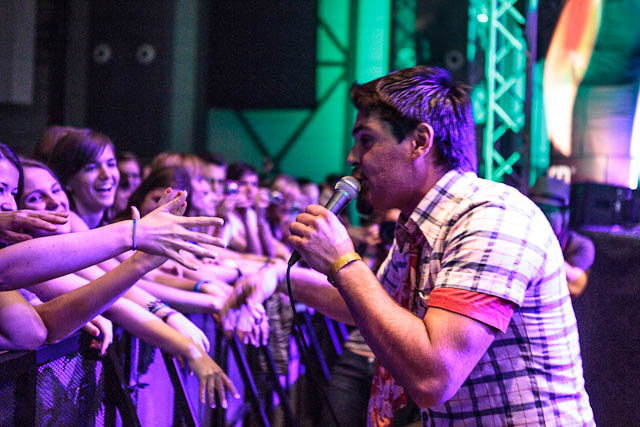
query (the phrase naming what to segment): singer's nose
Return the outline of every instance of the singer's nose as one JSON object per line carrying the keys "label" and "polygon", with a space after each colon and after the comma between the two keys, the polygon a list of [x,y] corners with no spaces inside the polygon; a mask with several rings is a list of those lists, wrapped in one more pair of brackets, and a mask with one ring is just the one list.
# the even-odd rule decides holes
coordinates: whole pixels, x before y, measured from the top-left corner
{"label": "singer's nose", "polygon": [[350,151],[348,156],[347,159],[348,164],[354,167],[355,167],[359,164],[358,159],[356,155],[356,146],[354,143],[354,145]]}

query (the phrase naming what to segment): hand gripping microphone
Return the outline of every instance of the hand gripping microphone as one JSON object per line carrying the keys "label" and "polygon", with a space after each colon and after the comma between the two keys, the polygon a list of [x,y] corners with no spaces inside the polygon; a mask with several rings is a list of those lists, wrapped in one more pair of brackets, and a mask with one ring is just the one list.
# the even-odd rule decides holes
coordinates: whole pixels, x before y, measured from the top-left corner
{"label": "hand gripping microphone", "polygon": [[[343,210],[350,201],[357,197],[361,187],[359,181],[352,176],[344,176],[335,185],[333,194],[325,206],[326,209],[337,215]],[[298,252],[294,250],[288,262],[290,267],[300,260],[301,256]]]}

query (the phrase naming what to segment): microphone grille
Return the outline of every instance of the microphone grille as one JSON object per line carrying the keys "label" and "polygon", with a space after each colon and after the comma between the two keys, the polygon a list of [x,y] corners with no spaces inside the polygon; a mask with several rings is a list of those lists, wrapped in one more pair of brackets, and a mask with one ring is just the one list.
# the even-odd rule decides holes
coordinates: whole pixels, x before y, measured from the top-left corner
{"label": "microphone grille", "polygon": [[358,180],[352,176],[344,176],[337,182],[334,189],[343,191],[348,197],[350,201],[351,200],[356,198],[361,188],[360,184]]}

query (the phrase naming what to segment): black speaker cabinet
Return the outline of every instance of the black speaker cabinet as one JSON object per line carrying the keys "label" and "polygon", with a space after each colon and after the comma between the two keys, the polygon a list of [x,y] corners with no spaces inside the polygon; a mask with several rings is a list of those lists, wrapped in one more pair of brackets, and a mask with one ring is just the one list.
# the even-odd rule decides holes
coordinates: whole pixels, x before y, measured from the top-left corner
{"label": "black speaker cabinet", "polygon": [[417,63],[427,65],[443,67],[450,71],[455,80],[465,82],[469,81],[467,60],[466,53],[468,37],[467,33],[469,1],[425,0],[417,2],[416,33],[416,47]]}
{"label": "black speaker cabinet", "polygon": [[316,107],[316,68],[317,0],[276,1],[272,0],[215,0],[208,3],[209,12],[208,47],[208,106],[218,108],[249,109],[310,108]]}
{"label": "black speaker cabinet", "polygon": [[148,157],[166,148],[168,144],[170,97],[171,90],[174,0],[157,0],[151,3],[117,0],[91,2],[90,38],[86,120],[87,125],[110,136],[119,150],[126,149]]}
{"label": "black speaker cabinet", "polygon": [[585,225],[629,225],[633,223],[634,207],[633,191],[628,188],[606,184],[592,183],[574,183],[571,187],[571,223],[573,227],[579,227]]}

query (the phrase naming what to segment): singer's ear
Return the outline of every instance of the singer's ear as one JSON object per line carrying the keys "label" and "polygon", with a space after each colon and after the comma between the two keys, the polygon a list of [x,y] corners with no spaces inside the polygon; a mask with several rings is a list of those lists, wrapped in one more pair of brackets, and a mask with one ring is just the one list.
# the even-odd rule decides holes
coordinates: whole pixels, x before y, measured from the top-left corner
{"label": "singer's ear", "polygon": [[424,122],[420,122],[416,127],[414,131],[413,150],[412,157],[416,159],[425,155],[429,153],[433,144],[434,134],[433,127],[429,124]]}

